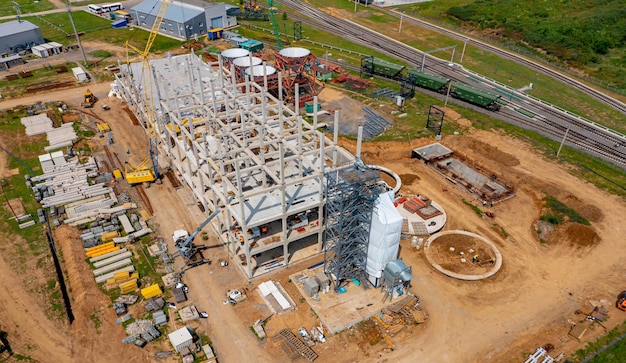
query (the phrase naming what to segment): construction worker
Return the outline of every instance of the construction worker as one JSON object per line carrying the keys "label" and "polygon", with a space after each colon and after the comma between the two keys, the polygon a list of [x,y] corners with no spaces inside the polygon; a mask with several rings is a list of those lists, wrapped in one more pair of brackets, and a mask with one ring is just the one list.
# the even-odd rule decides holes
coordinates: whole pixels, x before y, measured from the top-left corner
{"label": "construction worker", "polygon": [[478,254],[475,254],[472,259],[472,263],[477,263],[479,262],[479,258]]}
{"label": "construction worker", "polygon": [[493,266],[495,264],[496,260],[495,256],[494,258],[493,256],[490,260],[490,262]]}

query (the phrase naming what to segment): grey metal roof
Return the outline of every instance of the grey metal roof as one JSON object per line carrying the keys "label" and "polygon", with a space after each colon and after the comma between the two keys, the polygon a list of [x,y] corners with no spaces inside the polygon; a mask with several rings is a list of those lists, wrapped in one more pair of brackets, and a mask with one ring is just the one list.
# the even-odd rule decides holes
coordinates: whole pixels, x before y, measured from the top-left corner
{"label": "grey metal roof", "polygon": [[14,20],[8,22],[0,23],[0,37],[16,34],[35,29],[39,29],[39,27],[25,20],[18,21]]}
{"label": "grey metal roof", "polygon": [[[182,23],[192,19],[197,16],[204,13],[204,9],[201,7],[176,1],[170,3],[163,20],[167,20]],[[158,13],[161,2],[160,0],[147,0],[133,7],[131,9],[141,13],[149,14],[154,16]]]}

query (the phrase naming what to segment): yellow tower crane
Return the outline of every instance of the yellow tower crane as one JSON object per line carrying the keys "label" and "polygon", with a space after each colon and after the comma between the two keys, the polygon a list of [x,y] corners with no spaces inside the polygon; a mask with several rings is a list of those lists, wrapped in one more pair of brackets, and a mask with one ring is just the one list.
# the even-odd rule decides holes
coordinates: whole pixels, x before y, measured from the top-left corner
{"label": "yellow tower crane", "polygon": [[[150,155],[135,167],[126,162],[126,179],[129,184],[148,183],[158,180],[159,176],[158,165],[158,142],[156,137],[158,130],[155,114],[155,109],[152,88],[152,77],[149,59],[150,51],[163,21],[171,0],[161,0],[158,11],[151,28],[146,45],[143,51],[126,40],[127,58],[127,64],[141,60],[142,62],[142,83],[144,91],[144,106],[147,119],[147,132],[149,137],[150,147]],[[130,58],[131,52],[137,53],[136,57]]]}

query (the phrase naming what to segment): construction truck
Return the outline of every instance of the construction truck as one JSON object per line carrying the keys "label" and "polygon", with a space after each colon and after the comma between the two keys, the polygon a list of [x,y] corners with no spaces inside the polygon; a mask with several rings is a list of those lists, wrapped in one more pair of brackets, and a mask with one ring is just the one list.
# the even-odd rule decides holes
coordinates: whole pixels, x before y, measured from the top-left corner
{"label": "construction truck", "polygon": [[207,263],[210,263],[210,260],[204,258],[203,256],[197,257],[200,252],[209,247],[205,246],[195,245],[193,241],[196,235],[211,221],[222,211],[218,209],[203,222],[190,234],[184,229],[175,230],[173,234],[173,238],[177,251],[173,257],[180,256],[186,261],[186,264],[181,271]]}
{"label": "construction truck", "polygon": [[616,305],[617,308],[623,311],[626,311],[626,290],[624,290],[618,295]]}
{"label": "construction truck", "polygon": [[94,94],[88,89],[85,92],[84,96],[84,100],[81,104],[82,107],[89,108],[93,107],[96,101],[96,98]]}

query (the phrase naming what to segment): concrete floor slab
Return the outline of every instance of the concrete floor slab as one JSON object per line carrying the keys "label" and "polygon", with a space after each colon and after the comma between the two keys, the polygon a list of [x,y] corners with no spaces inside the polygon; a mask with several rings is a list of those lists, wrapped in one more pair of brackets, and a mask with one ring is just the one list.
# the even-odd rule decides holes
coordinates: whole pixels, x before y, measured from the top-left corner
{"label": "concrete floor slab", "polygon": [[300,293],[315,312],[320,319],[327,330],[332,334],[339,332],[369,318],[380,311],[384,307],[390,304],[390,301],[383,302],[384,295],[379,288],[375,288],[370,285],[368,289],[365,289],[352,283],[346,286],[347,293],[335,293],[331,287],[330,292],[326,293],[319,293],[319,302],[306,294],[304,290],[304,276],[313,276],[323,270],[323,266],[315,269],[307,269],[290,275],[291,280],[297,288]]}

